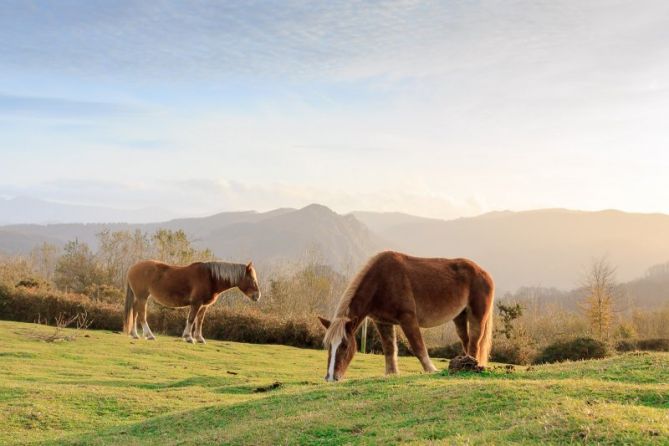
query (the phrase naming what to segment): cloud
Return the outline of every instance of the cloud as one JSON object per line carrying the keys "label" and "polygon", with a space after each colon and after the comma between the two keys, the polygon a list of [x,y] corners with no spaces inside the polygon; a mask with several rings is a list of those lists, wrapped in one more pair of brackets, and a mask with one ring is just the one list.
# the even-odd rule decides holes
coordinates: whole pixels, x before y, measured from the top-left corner
{"label": "cloud", "polygon": [[[653,1],[641,9],[632,4],[596,1],[583,5],[522,1],[500,3],[493,1],[467,2],[347,1],[325,2],[194,2],[160,1],[90,2],[74,1],[55,4],[5,3],[0,7],[0,37],[4,52],[0,67],[42,69],[64,73],[103,77],[131,77],[153,82],[160,79],[181,80],[222,80],[234,78],[271,78],[352,81],[374,78],[393,81],[488,71],[520,65],[539,74],[552,69],[571,70],[574,65],[614,64],[617,57],[650,63],[660,50],[667,31],[661,31],[667,2]],[[648,45],[642,51],[624,44],[625,39],[638,36],[645,38]]]}
{"label": "cloud", "polygon": [[123,208],[135,208],[156,207],[168,210],[179,216],[193,216],[208,215],[223,211],[251,210],[266,211],[281,207],[299,208],[314,203],[323,204],[343,214],[356,210],[381,211],[402,211],[422,216],[440,218],[453,218],[479,214],[487,210],[479,200],[473,197],[465,201],[460,201],[434,193],[418,193],[402,190],[384,189],[362,193],[282,182],[258,184],[222,179],[217,180],[197,179],[155,182],[140,181],[129,183],[89,180],[67,180],[63,179],[24,187],[0,186],[0,197],[29,196],[57,202]]}
{"label": "cloud", "polygon": [[127,115],[135,114],[139,112],[138,108],[124,104],[89,101],[80,101],[62,98],[37,97],[9,95],[0,93],[0,115],[4,114],[12,117],[21,116],[48,117],[56,117],[60,118],[65,117],[97,117]]}
{"label": "cloud", "polygon": [[[155,203],[182,212],[209,212],[221,209],[268,208],[321,202],[341,211],[356,209],[401,210],[432,216],[464,215],[493,207],[514,209],[538,206],[658,208],[667,204],[667,137],[665,111],[669,102],[669,28],[665,25],[669,2],[650,0],[641,8],[632,2],[473,1],[284,2],[66,1],[56,3],[0,2],[0,85],[1,181],[59,200],[77,202],[110,201],[122,207]],[[80,178],[93,184],[59,184],[61,178]]]}

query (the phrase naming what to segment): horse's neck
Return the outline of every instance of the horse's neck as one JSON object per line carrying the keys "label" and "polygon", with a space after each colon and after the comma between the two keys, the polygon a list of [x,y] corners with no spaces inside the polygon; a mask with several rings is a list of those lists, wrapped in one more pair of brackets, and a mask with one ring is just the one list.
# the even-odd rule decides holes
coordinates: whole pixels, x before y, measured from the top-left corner
{"label": "horse's neck", "polygon": [[352,297],[349,304],[346,316],[353,322],[355,331],[369,313],[370,308],[370,296],[366,296],[359,288]]}
{"label": "horse's neck", "polygon": [[215,280],[217,292],[217,294],[235,287],[238,285],[238,280],[234,280],[229,278],[217,278],[216,282]]}
{"label": "horse's neck", "polygon": [[224,276],[219,272],[212,272],[216,289],[216,293],[220,293],[227,290],[238,286],[239,281],[243,279],[236,274],[229,272]]}

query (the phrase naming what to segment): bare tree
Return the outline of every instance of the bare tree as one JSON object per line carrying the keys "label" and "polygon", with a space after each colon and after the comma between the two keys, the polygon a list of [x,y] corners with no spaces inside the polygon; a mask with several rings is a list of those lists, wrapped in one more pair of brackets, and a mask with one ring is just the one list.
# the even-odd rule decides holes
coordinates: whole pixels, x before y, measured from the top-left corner
{"label": "bare tree", "polygon": [[593,261],[589,269],[586,274],[583,285],[586,295],[582,304],[591,327],[592,332],[601,340],[608,340],[614,318],[615,304],[618,288],[615,277],[616,269],[611,265],[606,257],[602,257]]}
{"label": "bare tree", "polygon": [[58,259],[60,248],[53,244],[44,241],[42,244],[34,248],[30,253],[30,257],[33,269],[40,277],[48,282],[51,281]]}
{"label": "bare tree", "polygon": [[142,259],[150,258],[150,243],[147,235],[138,229],[133,232],[127,230],[123,231],[114,231],[104,230],[97,234],[98,242],[99,246],[96,255],[105,273],[107,282],[119,289],[123,289],[125,284],[125,276],[131,265]]}

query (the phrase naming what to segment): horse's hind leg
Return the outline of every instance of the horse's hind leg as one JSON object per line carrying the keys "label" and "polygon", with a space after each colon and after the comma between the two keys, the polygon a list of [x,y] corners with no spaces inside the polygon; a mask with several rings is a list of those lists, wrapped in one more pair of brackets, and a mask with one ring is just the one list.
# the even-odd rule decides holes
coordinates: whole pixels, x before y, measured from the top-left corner
{"label": "horse's hind leg", "polygon": [[479,312],[477,308],[470,308],[467,314],[469,329],[469,341],[467,350],[467,354],[479,360],[479,350],[481,346],[481,342],[484,334],[487,314],[482,309]]}
{"label": "horse's hind leg", "polygon": [[432,363],[428,355],[426,346],[425,346],[415,314],[408,314],[400,319],[400,324],[409,342],[415,356],[418,358],[426,372],[434,372],[438,370]]}
{"label": "horse's hind leg", "polygon": [[192,304],[188,315],[185,328],[182,337],[186,342],[194,343],[195,342],[192,335],[192,331],[194,322],[198,312],[202,305],[200,304]]}
{"label": "horse's hind leg", "polygon": [[193,334],[196,341],[200,343],[207,344],[202,334],[202,328],[203,322],[208,306],[203,305],[198,312],[195,320],[195,324],[193,330]]}
{"label": "horse's hind leg", "polygon": [[137,324],[139,320],[139,304],[140,306],[139,299],[135,298],[133,303],[133,307],[131,311],[131,315],[129,319],[130,325],[130,336],[134,339],[139,339],[140,337],[137,330]]}
{"label": "horse's hind leg", "polygon": [[396,340],[395,325],[374,321],[377,330],[381,338],[382,346],[385,358],[385,374],[398,374],[397,357],[398,352]]}
{"label": "horse's hind leg", "polygon": [[[147,321],[147,312],[148,298],[141,299],[136,299],[135,304],[135,313],[137,318],[142,326],[143,336],[148,340],[155,340],[155,337],[151,331]],[[135,325],[135,331],[136,329],[136,323]]]}
{"label": "horse's hind leg", "polygon": [[134,339],[139,339],[140,337],[137,330],[137,326],[138,318],[137,313],[134,313],[132,317],[130,336]]}
{"label": "horse's hind leg", "polygon": [[461,341],[464,354],[467,355],[469,352],[469,341],[468,330],[467,313],[466,309],[453,319],[456,329],[456,331]]}

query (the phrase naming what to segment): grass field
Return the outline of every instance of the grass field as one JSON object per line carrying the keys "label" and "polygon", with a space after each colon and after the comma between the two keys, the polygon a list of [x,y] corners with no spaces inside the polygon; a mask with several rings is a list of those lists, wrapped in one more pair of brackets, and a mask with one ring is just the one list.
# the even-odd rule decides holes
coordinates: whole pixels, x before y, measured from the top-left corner
{"label": "grass field", "polygon": [[[628,354],[604,360],[541,366],[528,370],[523,366],[508,374],[502,367],[480,375],[421,374],[414,358],[400,358],[402,377],[382,378],[383,358],[377,355],[356,355],[345,382],[333,384],[323,383],[326,352],[283,347],[211,341],[206,345],[189,345],[176,338],[160,336],[156,342],[132,341],[122,335],[100,331],[80,332],[75,340],[49,344],[32,336],[52,332],[53,328],[21,323],[0,322],[0,444],[378,444],[410,443],[423,444],[579,444],[669,444],[669,354]],[[445,367],[447,362],[436,360],[436,365]]]}

